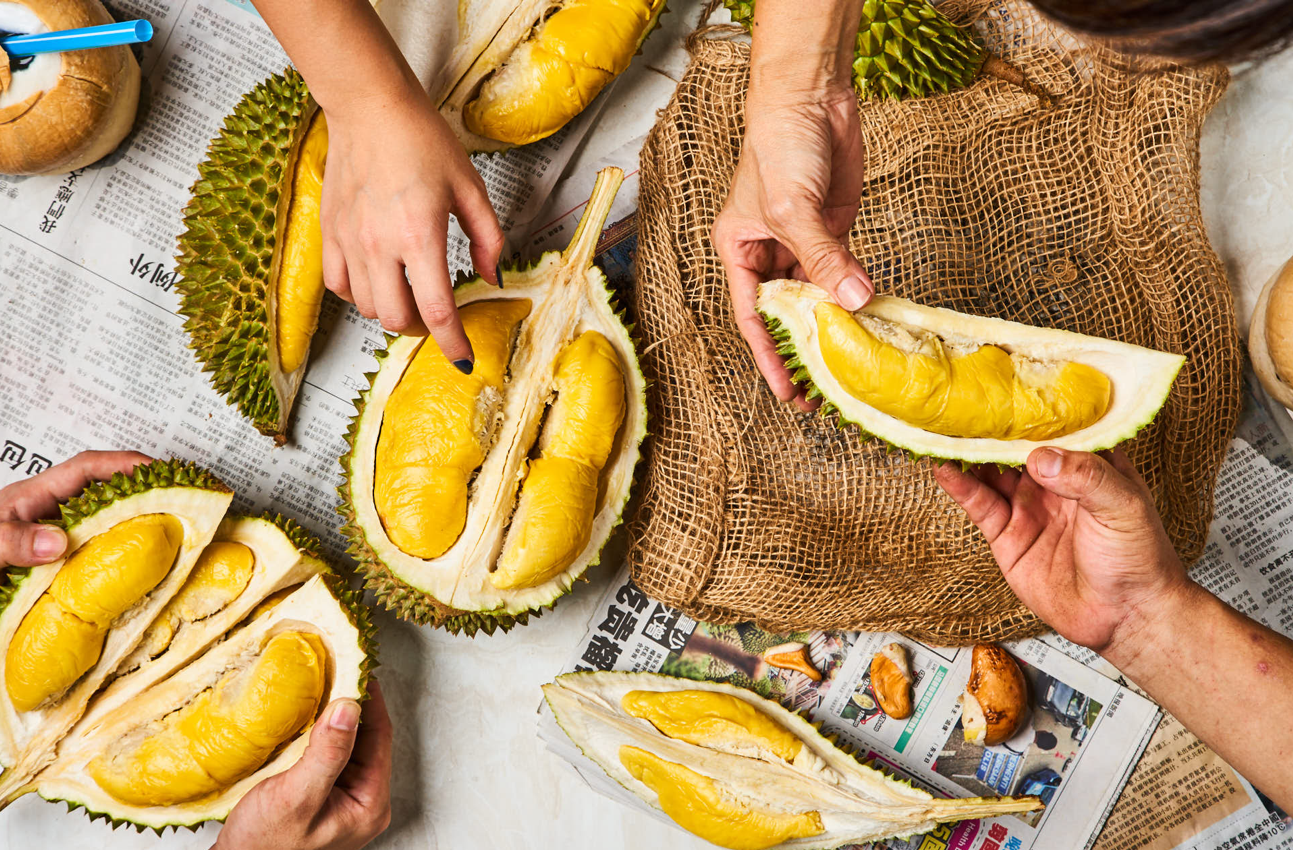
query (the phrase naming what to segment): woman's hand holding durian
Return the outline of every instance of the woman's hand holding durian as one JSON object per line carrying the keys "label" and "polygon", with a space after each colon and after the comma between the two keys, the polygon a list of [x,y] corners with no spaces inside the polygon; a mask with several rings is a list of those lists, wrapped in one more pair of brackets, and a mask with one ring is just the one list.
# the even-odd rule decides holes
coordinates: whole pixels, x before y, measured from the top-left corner
{"label": "woman's hand holding durian", "polygon": [[308,12],[295,0],[255,0],[255,5],[297,67],[327,117],[329,142],[320,215],[323,239],[323,270],[326,287],[354,305],[367,317],[379,319],[387,331],[412,335],[431,334],[447,358],[469,373],[474,358],[457,313],[446,257],[448,219],[452,213],[470,239],[473,264],[488,280],[495,277],[504,237],[482,181],[461,145],[433,105],[368,0],[335,0],[308,4]]}
{"label": "woman's hand holding durian", "polygon": [[870,299],[874,289],[868,275],[844,244],[858,209],[863,184],[864,154],[851,73],[856,22],[862,13],[859,0],[830,0],[812,15],[804,15],[799,4],[783,0],[760,0],[755,11],[745,137],[729,195],[713,229],[713,241],[725,267],[739,329],[754,353],[756,363],[778,399],[810,408],[801,388],[795,386],[755,305],[760,282],[787,276],[809,280],[826,289],[847,310],[857,310]]}

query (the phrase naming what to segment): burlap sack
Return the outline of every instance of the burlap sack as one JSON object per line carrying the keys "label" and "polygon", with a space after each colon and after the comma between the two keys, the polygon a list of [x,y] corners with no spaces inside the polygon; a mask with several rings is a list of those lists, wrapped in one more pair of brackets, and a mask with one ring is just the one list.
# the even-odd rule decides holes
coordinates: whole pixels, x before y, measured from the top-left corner
{"label": "burlap sack", "polygon": [[[1202,120],[1228,84],[1225,69],[1154,66],[1080,43],[1049,25],[1024,3],[967,0],[943,6],[954,20],[975,23],[991,50],[1026,69],[1029,78],[1057,96],[1053,107],[1000,81],[982,80],[960,93],[900,104],[868,102],[858,108],[866,145],[867,184],[850,243],[882,291],[941,307],[1122,340],[1188,356],[1170,400],[1156,421],[1126,447],[1153,489],[1170,536],[1187,561],[1200,555],[1212,511],[1212,487],[1240,407],[1241,361],[1230,291],[1199,217],[1198,144]],[[636,582],[650,594],[710,622],[753,620],[776,631],[812,627],[901,631],[915,638],[945,644],[1018,638],[1043,629],[1003,583],[982,537],[933,481],[929,461],[914,463],[817,416],[777,402],[763,384],[733,319],[724,272],[710,241],[711,226],[726,196],[741,144],[749,49],[710,29],[692,36],[692,63],[641,152],[639,280],[632,298],[642,337],[642,362],[651,383],[652,440],[630,536],[630,560]]]}

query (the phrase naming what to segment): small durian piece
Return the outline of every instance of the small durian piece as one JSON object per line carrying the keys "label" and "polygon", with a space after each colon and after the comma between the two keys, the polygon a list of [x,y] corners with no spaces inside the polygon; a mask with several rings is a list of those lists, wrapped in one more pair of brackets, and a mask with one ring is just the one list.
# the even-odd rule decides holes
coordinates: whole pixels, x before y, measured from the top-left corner
{"label": "small durian piece", "polygon": [[627,714],[646,720],[668,737],[726,752],[760,758],[770,755],[792,764],[803,749],[803,742],[750,703],[727,694],[700,690],[652,691],[634,690],[625,694],[620,704]]}
{"label": "small durian piece", "polygon": [[870,666],[870,679],[872,691],[885,714],[895,719],[904,719],[910,716],[913,710],[912,693],[913,677],[905,648],[900,643],[892,642],[884,646],[873,656]]}
{"label": "small durian piece", "polygon": [[144,658],[154,658],[167,649],[177,632],[184,624],[198,621],[222,610],[242,593],[250,581],[254,572],[255,556],[248,546],[237,542],[217,541],[210,544],[202,553],[181,590],[167,605],[146,632],[140,646]]}
{"label": "small durian piece", "polygon": [[616,352],[604,335],[596,331],[586,331],[569,344],[559,356],[552,387],[556,393],[540,438],[540,456],[530,461],[497,570],[489,577],[496,588],[505,589],[532,587],[544,582],[568,568],[588,544],[596,510],[600,473],[610,456],[624,416],[624,377]]}
{"label": "small durian piece", "polygon": [[1248,348],[1254,371],[1263,386],[1273,399],[1287,408],[1293,409],[1293,258],[1277,271],[1263,289],[1256,303],[1250,324]]}
{"label": "small durian piece", "polygon": [[281,370],[285,373],[295,372],[304,365],[317,324],[324,291],[322,260],[323,248],[320,212],[328,144],[328,130],[325,114],[320,110],[315,112],[297,155],[293,169],[290,200],[287,211],[287,223],[279,256],[275,299],[276,339]]}
{"label": "small durian piece", "polygon": [[765,651],[762,656],[765,662],[772,666],[784,669],[790,669],[802,673],[815,683],[822,680],[822,674],[815,666],[812,661],[808,646],[800,642],[791,642],[772,647]]}
{"label": "small durian piece", "polygon": [[997,644],[980,644],[973,647],[971,672],[962,698],[962,722],[964,739],[968,742],[991,746],[1005,742],[1015,735],[1028,716],[1028,702],[1026,681],[1018,664],[1010,654]]}

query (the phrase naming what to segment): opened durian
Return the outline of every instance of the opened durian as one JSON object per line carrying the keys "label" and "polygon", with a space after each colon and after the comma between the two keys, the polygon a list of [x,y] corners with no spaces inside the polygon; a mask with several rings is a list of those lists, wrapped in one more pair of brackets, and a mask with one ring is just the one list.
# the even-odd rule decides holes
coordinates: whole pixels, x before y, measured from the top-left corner
{"label": "opened durian", "polygon": [[723,684],[641,673],[565,673],[543,689],[558,724],[586,756],[596,762],[611,778],[687,830],[716,845],[737,850],[761,850],[772,847],[821,850],[926,832],[943,823],[1041,809],[1037,797],[940,799],[854,760],[799,716],[751,692]]}
{"label": "opened durian", "polygon": [[252,785],[292,765],[304,749],[309,725],[331,698],[362,698],[372,654],[372,630],[357,598],[317,555],[317,542],[282,517],[224,517],[233,494],[209,474],[188,464],[158,461],[89,488],[62,508],[71,554],[60,562],[13,572],[0,600],[0,765],[0,808],[29,791],[139,828],[194,824],[224,817]]}
{"label": "opened durian", "polygon": [[616,310],[603,273],[592,264],[593,252],[623,174],[618,168],[602,171],[570,245],[562,253],[548,252],[526,269],[504,269],[501,290],[477,276],[457,286],[455,296],[476,360],[470,376],[457,371],[430,338],[392,337],[361,399],[348,436],[350,450],[343,458],[342,510],[351,549],[378,598],[403,617],[470,633],[526,622],[527,612],[552,605],[597,558],[626,504],[645,426],[644,383],[629,334]]}
{"label": "opened durian", "polygon": [[808,283],[785,280],[762,284],[757,304],[797,380],[810,384],[809,397],[823,399],[823,412],[837,411],[841,420],[908,452],[971,463],[1024,464],[1031,450],[1045,444],[1078,451],[1102,451],[1130,438],[1151,421],[1165,402],[1185,358],[1114,341],[927,307],[894,297],[879,296],[853,315],[834,304],[825,292]]}

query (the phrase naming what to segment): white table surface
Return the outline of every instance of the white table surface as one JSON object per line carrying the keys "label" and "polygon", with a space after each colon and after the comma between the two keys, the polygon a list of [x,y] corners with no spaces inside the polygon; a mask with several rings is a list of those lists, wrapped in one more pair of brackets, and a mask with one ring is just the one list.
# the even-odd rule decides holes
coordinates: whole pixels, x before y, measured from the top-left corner
{"label": "white table surface", "polygon": [[[701,850],[712,846],[594,793],[562,762],[546,752],[535,731],[541,685],[557,674],[583,631],[610,574],[604,567],[552,612],[507,635],[466,639],[406,624],[384,613],[376,617],[382,632],[380,677],[395,725],[394,814],[390,830],[371,846],[387,850],[559,848],[565,850],[603,848]],[[1287,87],[1293,76],[1292,52],[1238,76],[1207,123],[1203,143],[1203,205],[1210,236],[1230,275],[1243,326],[1263,284],[1293,252],[1293,145],[1293,98]],[[646,131],[655,113],[640,106],[644,94],[663,107],[684,64],[680,42],[696,16],[697,0],[674,1],[671,12],[618,86],[600,121],[617,131],[590,138],[571,168],[590,163]],[[31,796],[0,813],[0,848],[201,848],[213,842],[217,827],[167,834],[162,840],[123,829],[114,831]]]}

